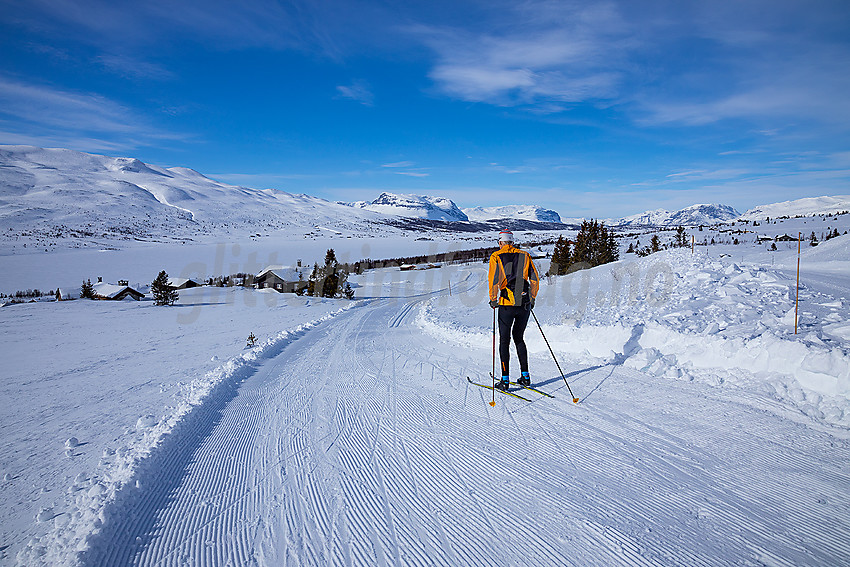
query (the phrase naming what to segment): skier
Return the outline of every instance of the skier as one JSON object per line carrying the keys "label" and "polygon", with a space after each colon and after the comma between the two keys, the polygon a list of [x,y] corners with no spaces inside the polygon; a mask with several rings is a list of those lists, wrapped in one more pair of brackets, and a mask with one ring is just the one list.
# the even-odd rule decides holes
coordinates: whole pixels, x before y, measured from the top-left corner
{"label": "skier", "polygon": [[500,249],[492,254],[489,261],[489,290],[490,306],[495,310],[498,306],[499,348],[501,367],[501,380],[494,386],[502,390],[507,390],[509,386],[510,338],[513,337],[520,364],[521,376],[517,382],[521,385],[530,385],[527,351],[523,336],[539,287],[539,277],[530,255],[514,246],[513,232],[506,230],[499,233],[499,241]]}

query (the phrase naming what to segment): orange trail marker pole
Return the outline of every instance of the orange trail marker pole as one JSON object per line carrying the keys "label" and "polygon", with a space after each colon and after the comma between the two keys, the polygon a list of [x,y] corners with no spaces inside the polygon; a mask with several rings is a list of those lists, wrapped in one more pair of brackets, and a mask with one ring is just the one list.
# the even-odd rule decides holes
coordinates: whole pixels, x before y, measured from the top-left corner
{"label": "orange trail marker pole", "polygon": [[795,336],[798,332],[798,315],[799,293],[799,285],[800,265],[801,243],[801,232],[798,232],[798,247],[797,270],[796,294],[795,305]]}

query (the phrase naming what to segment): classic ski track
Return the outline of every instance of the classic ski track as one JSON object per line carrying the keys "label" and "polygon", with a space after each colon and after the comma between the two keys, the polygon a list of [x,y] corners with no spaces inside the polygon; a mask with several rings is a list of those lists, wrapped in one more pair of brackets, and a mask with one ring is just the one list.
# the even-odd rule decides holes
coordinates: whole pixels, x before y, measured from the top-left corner
{"label": "classic ski track", "polygon": [[[306,332],[242,383],[215,423],[197,425],[204,436],[191,457],[157,464],[176,486],[165,498],[128,503],[121,518],[124,545],[109,550],[102,565],[214,565],[720,565],[731,564],[820,565],[850,562],[850,543],[846,537],[850,515],[850,443],[775,416],[753,404],[700,384],[656,381],[641,373],[618,367],[599,367],[570,379],[576,393],[594,392],[575,406],[564,396],[526,402],[503,397],[490,409],[488,396],[469,396],[463,373],[482,372],[481,354],[448,351],[415,327],[415,308],[427,296],[377,301]],[[794,446],[795,439],[805,439],[807,446]],[[782,471],[765,479],[764,470]],[[544,368],[545,357],[531,362]]]}

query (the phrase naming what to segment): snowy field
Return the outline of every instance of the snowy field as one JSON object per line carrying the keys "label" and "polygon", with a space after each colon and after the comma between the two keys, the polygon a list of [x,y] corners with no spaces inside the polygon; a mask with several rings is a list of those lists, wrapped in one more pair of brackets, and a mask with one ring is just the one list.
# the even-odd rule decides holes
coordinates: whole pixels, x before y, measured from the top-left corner
{"label": "snowy field", "polygon": [[[490,391],[467,384],[466,377],[489,382],[492,312],[486,305],[486,264],[452,265],[421,271],[375,270],[353,278],[357,300],[321,300],[232,288],[183,290],[177,307],[155,307],[150,301],[37,303],[0,308],[3,373],[0,545],[4,565],[842,565],[850,561],[850,236],[804,247],[798,335],[794,334],[796,243],[773,251],[749,242],[745,245],[719,245],[667,251],[544,281],[535,311],[579,402],[574,405],[533,320],[527,332],[533,381],[555,398],[524,392],[530,403],[498,394],[491,409]],[[181,245],[115,252],[148,283],[167,258],[179,265]],[[397,239],[369,244],[372,258],[426,251],[435,244]],[[779,234],[824,229],[832,220],[795,220],[748,229]],[[76,258],[84,268],[67,285],[98,269],[95,250],[49,254],[72,267]],[[209,246],[203,263],[242,266],[249,252]],[[34,254],[11,257],[34,288],[45,264]],[[297,252],[312,263],[329,244],[318,241]],[[244,347],[249,332],[260,338],[256,347]],[[363,244],[354,241],[348,253],[359,257]]]}

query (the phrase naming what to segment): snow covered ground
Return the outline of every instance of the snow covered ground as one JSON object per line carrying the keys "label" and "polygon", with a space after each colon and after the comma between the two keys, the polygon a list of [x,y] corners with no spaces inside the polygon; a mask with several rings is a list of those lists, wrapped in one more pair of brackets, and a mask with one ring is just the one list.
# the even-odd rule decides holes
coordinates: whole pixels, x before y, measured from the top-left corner
{"label": "snow covered ground", "polygon": [[[580,403],[573,404],[533,321],[527,331],[533,379],[555,399],[527,393],[531,403],[498,395],[494,409],[487,404],[492,393],[466,383],[466,376],[487,382],[491,361],[490,311],[485,298],[486,264],[452,265],[421,271],[375,270],[353,278],[357,301],[313,299],[233,288],[183,290],[178,307],[154,307],[151,301],[38,303],[0,308],[2,370],[0,550],[3,564],[42,565],[316,565],[588,565],[837,565],[850,563],[850,238],[844,236],[804,249],[799,334],[794,335],[796,244],[770,252],[765,245],[722,245],[673,250],[544,281],[536,312]],[[141,282],[150,281],[165,259],[181,257],[180,246],[115,253],[128,272],[142,258]],[[400,256],[434,244],[396,239],[372,245]],[[776,226],[777,233],[812,226],[811,218]],[[245,261],[227,245],[222,267]],[[84,263],[94,251],[66,252]],[[244,348],[250,332],[259,338],[258,347]]]}
{"label": "snow covered ground", "polygon": [[[826,276],[809,271],[803,278],[797,336],[795,332],[795,272],[737,260],[717,247],[710,252],[681,249],[656,254],[641,260],[629,259],[559,278],[545,278],[541,284],[540,300],[536,309],[545,334],[565,358],[587,364],[624,365],[663,379],[697,380],[716,386],[746,387],[781,402],[783,415],[805,414],[810,420],[850,428],[850,289],[850,281],[832,278],[833,290],[822,289],[818,282]],[[425,305],[419,321],[430,334],[472,346],[485,343],[491,332],[487,322],[482,320],[480,305],[464,306],[462,296],[443,308]],[[843,237],[806,252],[806,270],[812,269],[807,260],[825,256],[850,257],[850,238]],[[533,353],[549,354],[540,332],[533,332],[528,346]]]}
{"label": "snow covered ground", "polygon": [[[4,378],[0,385],[5,402],[0,413],[4,434],[2,441],[2,535],[3,547],[20,548],[23,537],[56,529],[72,543],[92,530],[104,506],[122,484],[133,480],[140,462],[183,420],[204,402],[213,404],[221,388],[232,388],[250,366],[267,357],[312,324],[354,304],[230,288],[200,288],[181,291],[179,304],[173,308],[155,307],[151,301],[80,301],[15,305],[2,309]],[[255,349],[243,350],[250,332],[260,339]]]}

